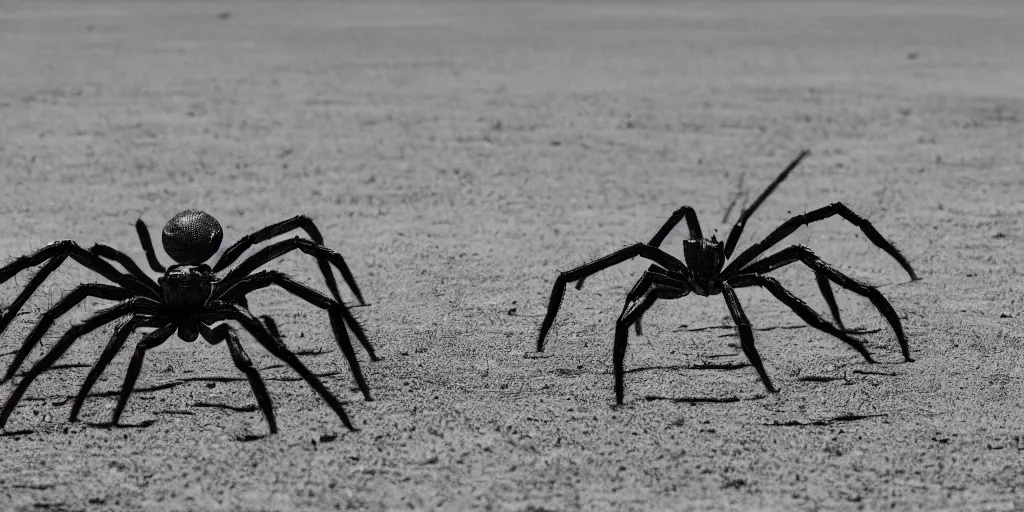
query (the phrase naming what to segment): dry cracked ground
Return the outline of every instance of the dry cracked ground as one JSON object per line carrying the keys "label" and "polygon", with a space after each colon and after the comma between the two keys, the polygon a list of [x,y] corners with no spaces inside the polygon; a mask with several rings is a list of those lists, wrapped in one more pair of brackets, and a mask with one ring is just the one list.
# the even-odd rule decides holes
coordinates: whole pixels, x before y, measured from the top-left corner
{"label": "dry cracked ground", "polygon": [[[29,390],[0,437],[0,508],[18,510],[286,510],[369,509],[606,510],[1023,509],[1024,505],[1024,280],[1024,168],[1024,6],[1015,2],[516,2],[478,1],[330,2],[12,1],[0,2],[0,258],[5,262],[57,239],[109,244],[143,260],[132,224],[141,217],[157,229],[179,210],[201,207],[221,220],[229,240],[295,214],[312,215],[330,244],[346,257],[371,305],[356,310],[383,360],[363,363],[375,400],[362,401],[322,312],[278,291],[260,291],[250,300],[255,311],[277,318],[285,340],[344,402],[359,430],[350,433],[304,382],[245,337],[275,401],[281,433],[270,436],[249,388],[222,346],[173,340],[150,354],[120,426],[106,426],[131,350],[119,354],[86,404],[82,423],[68,423],[69,401],[109,336],[110,327],[85,337]],[[906,253],[922,278],[915,282],[850,224],[835,218],[802,229],[778,246],[805,244],[849,275],[880,287],[903,319],[915,361],[903,363],[892,332],[867,300],[845,291],[838,295],[848,325],[859,330],[879,362],[871,365],[840,341],[810,328],[765,290],[740,291],[778,395],[768,395],[741,352],[722,296],[664,301],[646,315],[643,337],[631,336],[624,406],[614,406],[610,358],[615,317],[645,263],[631,261],[570,288],[544,354],[534,355],[535,338],[557,273],[650,236],[677,206],[694,205],[707,232],[723,237],[741,209],[804,147],[813,153],[757,212],[740,243],[748,246],[791,216],[840,200],[866,217]],[[66,263],[0,337],[0,360],[5,366],[40,314],[79,283],[103,280],[74,263]],[[797,264],[772,273],[818,311],[828,312],[809,270]],[[293,253],[269,265],[323,290],[313,259]],[[89,300],[54,325],[43,346],[105,303]],[[8,306],[33,273],[29,270],[0,286],[0,304]],[[683,237],[677,233],[665,246],[678,255]]]}

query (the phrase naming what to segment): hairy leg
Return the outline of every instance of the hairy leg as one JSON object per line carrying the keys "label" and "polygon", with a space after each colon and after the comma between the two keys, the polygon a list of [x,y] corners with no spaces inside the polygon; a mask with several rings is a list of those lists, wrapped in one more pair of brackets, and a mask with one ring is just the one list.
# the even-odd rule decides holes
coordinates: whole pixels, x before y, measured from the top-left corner
{"label": "hairy leg", "polygon": [[102,244],[96,244],[90,250],[92,253],[104,258],[115,261],[122,265],[129,273],[152,290],[158,296],[162,295],[162,288],[150,277],[126,254],[109,246]]}
{"label": "hairy leg", "polygon": [[586,277],[638,256],[652,261],[668,269],[683,272],[687,271],[685,265],[679,260],[659,249],[640,243],[625,248],[566,272],[562,272],[557,278],[551,293],[547,312],[540,329],[537,342],[537,352],[543,352],[545,338],[553,324],[564,295],[566,284]]}

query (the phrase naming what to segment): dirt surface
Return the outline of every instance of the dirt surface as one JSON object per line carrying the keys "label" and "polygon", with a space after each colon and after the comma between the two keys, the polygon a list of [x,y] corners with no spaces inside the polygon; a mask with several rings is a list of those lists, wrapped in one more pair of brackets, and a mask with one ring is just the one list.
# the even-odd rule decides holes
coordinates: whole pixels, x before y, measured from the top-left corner
{"label": "dirt surface", "polygon": [[[86,405],[82,423],[68,423],[69,401],[109,336],[109,327],[85,338],[31,388],[0,438],[0,508],[17,510],[424,509],[568,510],[843,509],[1007,510],[1024,508],[1024,279],[1024,169],[1024,6],[1018,3],[832,2],[420,2],[5,2],[0,3],[0,257],[4,262],[58,238],[113,245],[144,262],[132,225],[140,216],[158,230],[176,212],[195,206],[216,215],[230,240],[297,213],[309,214],[352,267],[372,306],[355,309],[384,360],[363,365],[376,400],[362,401],[320,311],[273,290],[255,295],[253,309],[276,317],[287,341],[342,399],[360,430],[350,433],[304,382],[246,339],[268,382],[282,431],[272,437],[224,346],[173,340],[150,354],[120,427],[106,428],[131,350],[118,356]],[[865,216],[906,253],[923,279],[915,282],[853,227],[835,218],[801,230],[785,242],[806,244],[846,273],[881,287],[903,319],[916,362],[903,364],[892,333],[867,301],[844,291],[839,298],[849,326],[860,328],[880,363],[869,365],[846,345],[802,323],[766,291],[740,292],[769,372],[782,392],[770,397],[740,352],[721,296],[659,303],[645,318],[644,336],[630,338],[625,406],[613,407],[611,353],[614,318],[645,263],[631,262],[588,279],[584,290],[570,289],[544,355],[533,355],[536,334],[557,272],[649,237],[681,204],[697,207],[706,232],[726,236],[728,204],[740,195],[729,221],[804,147],[814,153],[757,213],[740,244],[747,246],[793,215],[839,200]],[[71,262],[46,284],[0,339],[5,366],[41,312],[78,283],[99,279]],[[797,265],[774,274],[819,311],[827,311],[809,271]],[[296,253],[270,265],[323,289],[312,259]],[[44,344],[103,304],[93,300],[58,322]],[[0,304],[9,304],[32,271],[0,286]],[[679,254],[681,235],[665,245]]]}

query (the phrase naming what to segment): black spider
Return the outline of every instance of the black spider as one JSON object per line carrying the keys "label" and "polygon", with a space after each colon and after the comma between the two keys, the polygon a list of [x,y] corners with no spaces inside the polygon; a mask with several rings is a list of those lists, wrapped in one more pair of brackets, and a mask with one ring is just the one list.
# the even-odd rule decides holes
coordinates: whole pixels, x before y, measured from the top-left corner
{"label": "black spider", "polygon": [[[0,270],[0,285],[24,269],[46,262],[0,318],[0,334],[47,277],[69,257],[116,284],[80,284],[43,314],[16,354],[1,382],[9,381],[55,321],[88,297],[119,302],[72,326],[34,366],[26,372],[0,411],[1,429],[31,383],[58,360],[78,338],[110,322],[127,317],[126,321],[120,324],[86,378],[74,402],[69,421],[76,421],[83,403],[94,383],[136,329],[153,328],[136,346],[111,422],[117,424],[140,372],[146,351],[163,343],[176,332],[179,338],[189,343],[201,336],[212,345],[225,340],[234,363],[246,376],[272,433],[278,431],[272,404],[262,380],[241,345],[233,327],[220,321],[236,321],[264,348],[294,369],[330,406],[349,429],[355,430],[339,402],[318,379],[281,341],[274,322],[267,316],[263,324],[249,311],[246,296],[253,291],[275,285],[327,312],[337,341],[366,400],[372,400],[346,329],[350,328],[373,360],[378,360],[364,332],[342,301],[331,265],[336,267],[361,304],[365,304],[354,278],[341,255],[323,246],[323,237],[310,218],[301,215],[248,234],[229,247],[212,267],[204,263],[216,253],[224,236],[220,225],[210,214],[190,209],[172,217],[161,234],[165,250],[177,264],[166,269],[158,260],[148,230],[141,218],[135,225],[151,269],[164,275],[155,283],[129,256],[111,247],[99,244],[87,251],[71,240],[56,241],[32,254],[18,258]],[[253,272],[266,263],[296,249],[316,258],[333,299],[276,271]],[[310,239],[297,237],[270,244],[248,257],[224,275],[217,276],[253,246],[300,228]],[[122,272],[105,260],[117,262],[128,272]]]}
{"label": "black spider", "polygon": [[[837,215],[859,227],[869,240],[895,258],[913,280],[919,279],[903,255],[868,222],[841,203],[835,203],[791,218],[768,235],[764,240],[751,246],[729,261],[747,220],[766,198],[810,152],[803,150],[740,216],[724,244],[714,238],[704,239],[694,208],[686,206],[678,209],[647,244],[638,243],[561,274],[554,285],[547,312],[541,326],[537,343],[538,352],[543,351],[545,338],[553,324],[567,284],[575,281],[577,290],[582,288],[585,277],[638,256],[654,262],[629,293],[616,325],[613,359],[616,400],[621,405],[624,393],[623,376],[629,326],[635,325],[639,335],[642,315],[659,299],[678,299],[692,292],[700,296],[723,295],[740,335],[742,349],[770,393],[775,391],[754,344],[753,331],[734,290],[743,287],[762,286],[812,326],[842,340],[858,351],[867,361],[874,362],[861,341],[848,334],[842,323],[830,282],[868,298],[893,328],[906,361],[912,361],[906,339],[898,316],[888,301],[878,289],[850,278],[820,259],[805,246],[794,245],[755,262],[756,258],[789,235],[799,227]],[[798,261],[811,268],[838,327],[831,324],[766,273]],[[658,248],[675,226],[684,218],[691,233],[683,248],[684,262]]]}

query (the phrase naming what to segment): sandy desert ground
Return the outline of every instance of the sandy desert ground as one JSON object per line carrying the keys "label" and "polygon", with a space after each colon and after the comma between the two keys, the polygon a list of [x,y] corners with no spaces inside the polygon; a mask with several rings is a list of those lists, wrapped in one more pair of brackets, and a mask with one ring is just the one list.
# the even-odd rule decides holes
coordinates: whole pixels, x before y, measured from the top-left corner
{"label": "sandy desert ground", "polygon": [[[281,432],[270,437],[247,384],[223,347],[173,340],[150,354],[121,426],[106,426],[131,350],[119,355],[86,405],[83,423],[67,423],[69,402],[111,331],[90,334],[32,388],[0,436],[0,508],[18,510],[322,510],[326,509],[637,510],[1024,510],[1024,221],[1024,5],[1014,2],[580,2],[474,1],[331,2],[11,1],[0,1],[0,262],[61,238],[113,245],[144,261],[132,224],[141,217],[157,230],[179,210],[201,207],[221,220],[229,240],[300,212],[313,216],[330,245],[345,255],[372,306],[356,310],[384,360],[363,364],[376,400],[362,401],[320,311],[272,290],[254,296],[253,310],[277,318],[286,340],[341,398],[360,431],[350,433],[305,383],[246,338],[275,399]],[[760,209],[740,243],[745,247],[791,216],[841,199],[867,217],[906,253],[923,279],[915,282],[853,227],[837,219],[804,228],[785,242],[806,244],[843,271],[882,288],[902,317],[916,362],[903,364],[893,334],[867,301],[846,292],[839,295],[848,325],[861,329],[879,363],[871,366],[838,340],[811,329],[764,290],[740,292],[769,372],[782,392],[769,396],[739,350],[722,296],[663,302],[646,315],[644,336],[631,338],[625,404],[615,408],[610,370],[613,327],[625,294],[646,266],[634,261],[588,279],[583,291],[570,289],[545,353],[533,354],[536,333],[557,273],[650,236],[677,206],[694,205],[708,233],[726,234],[730,201],[744,204],[804,147],[814,153]],[[40,314],[78,283],[99,279],[76,264],[66,264],[0,338],[4,366]],[[819,311],[827,311],[809,271],[797,265],[774,274]],[[297,253],[270,265],[322,289],[313,260]],[[44,344],[104,304],[93,300],[58,322]],[[32,271],[0,286],[0,304],[8,305]],[[678,255],[681,235],[665,244]]]}

